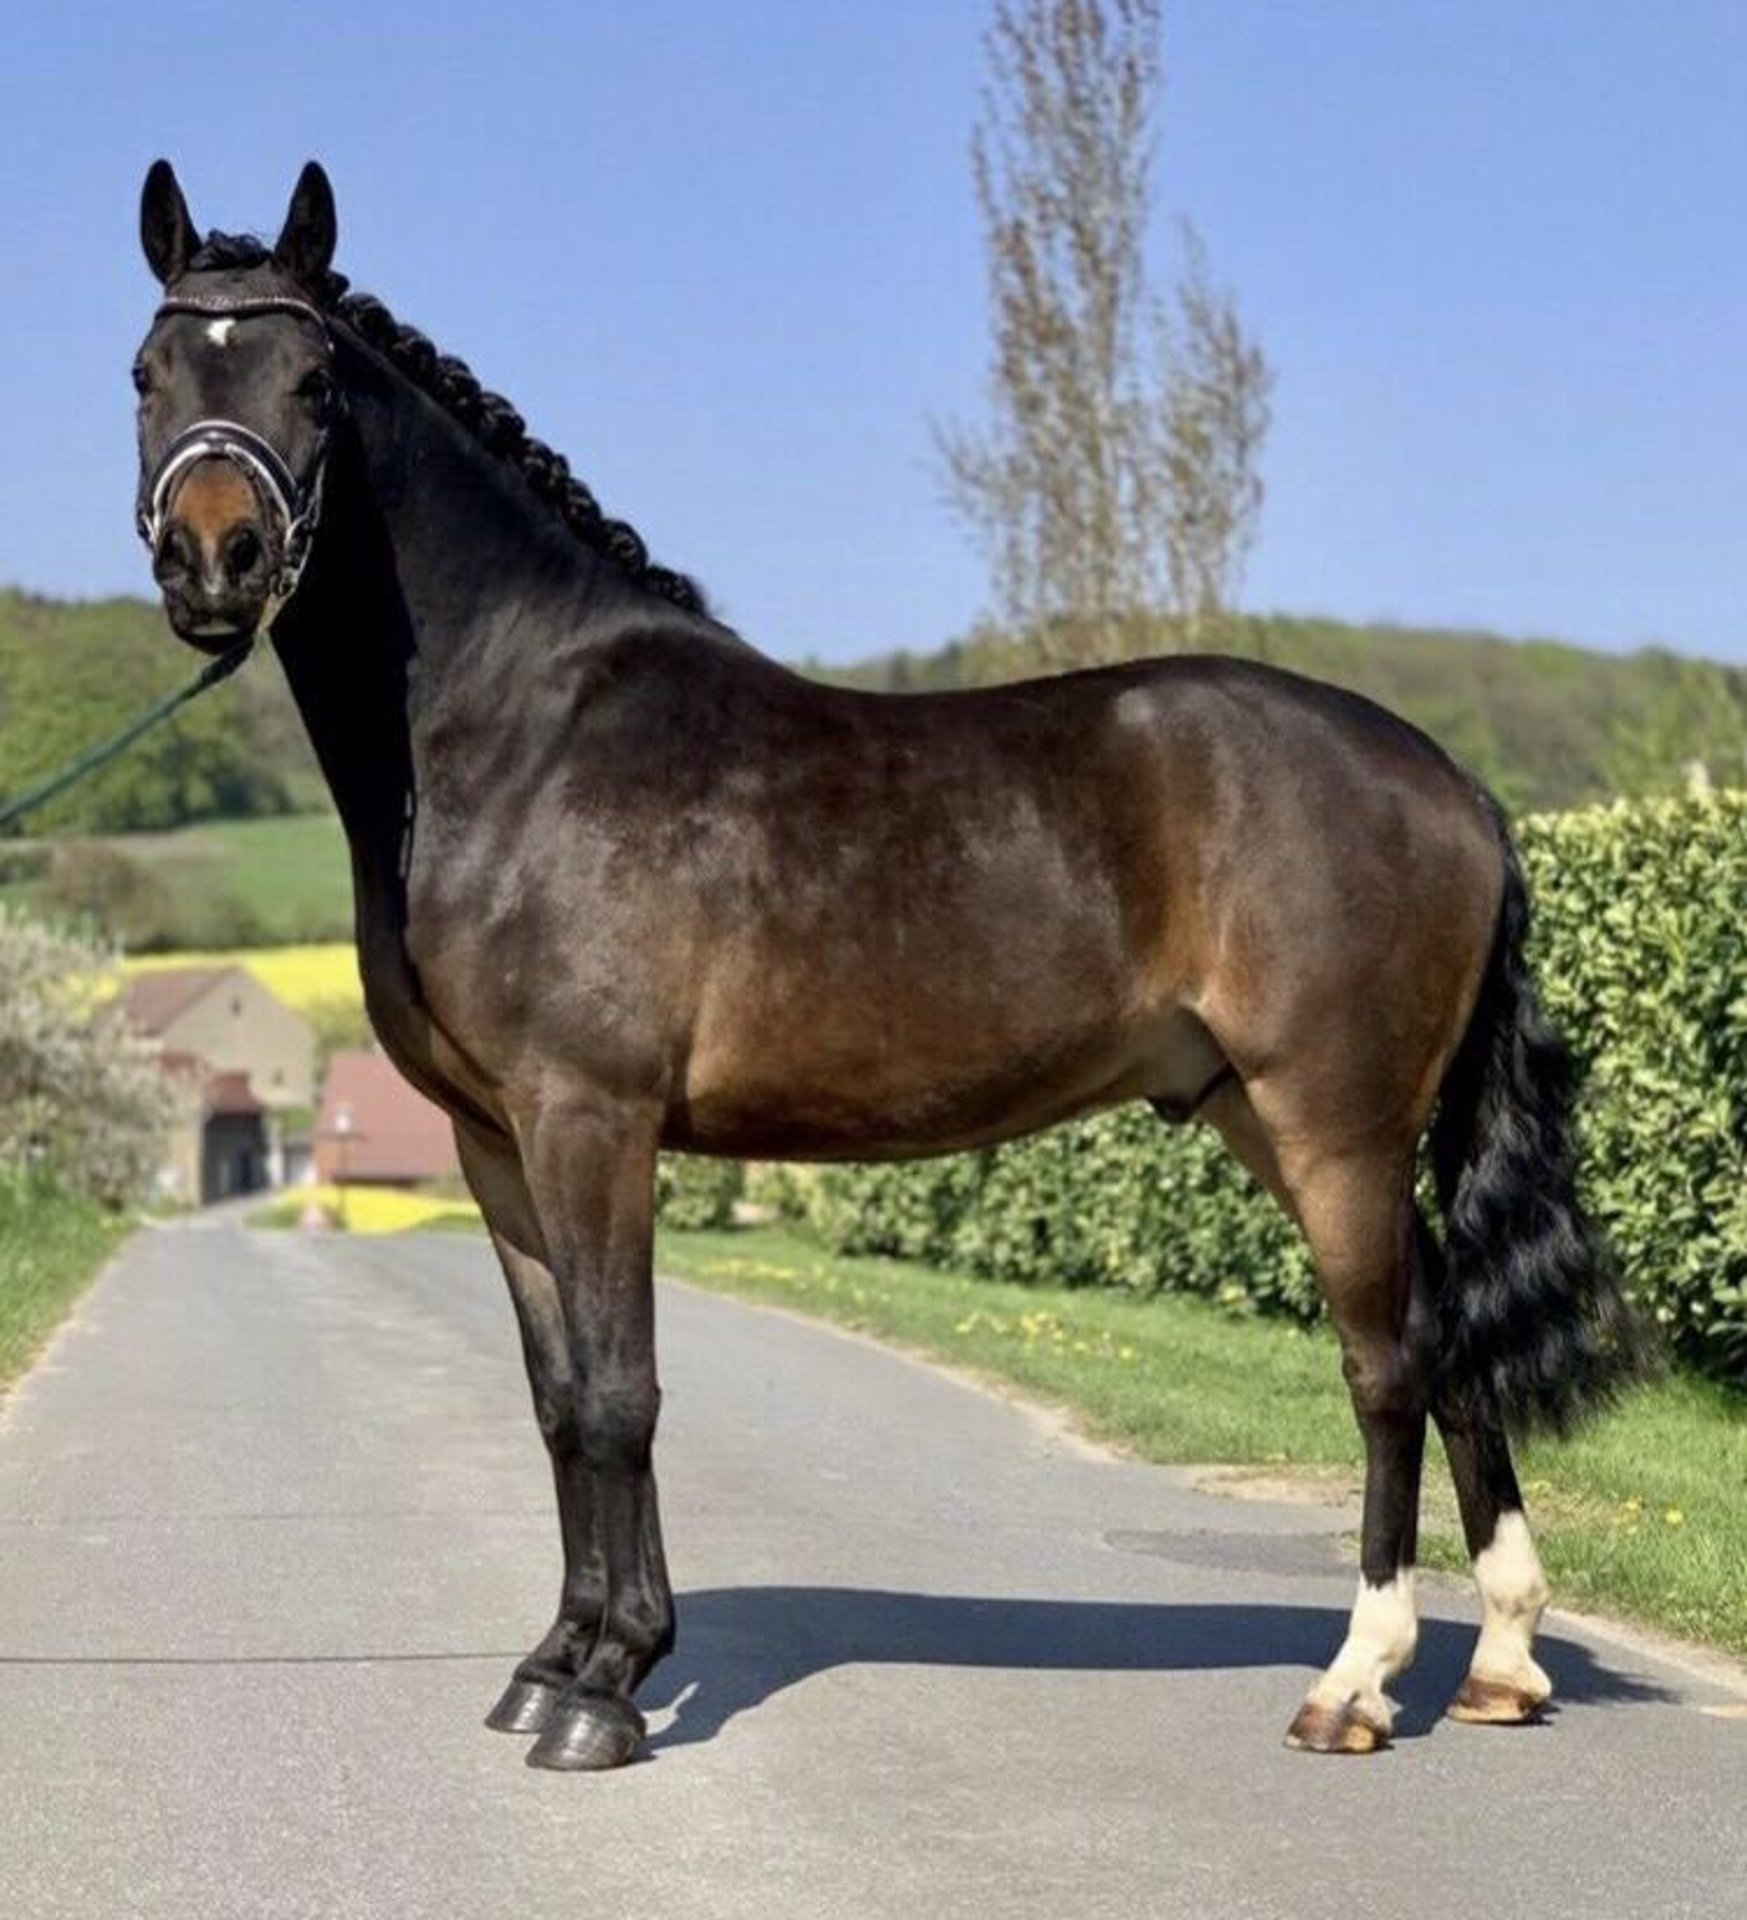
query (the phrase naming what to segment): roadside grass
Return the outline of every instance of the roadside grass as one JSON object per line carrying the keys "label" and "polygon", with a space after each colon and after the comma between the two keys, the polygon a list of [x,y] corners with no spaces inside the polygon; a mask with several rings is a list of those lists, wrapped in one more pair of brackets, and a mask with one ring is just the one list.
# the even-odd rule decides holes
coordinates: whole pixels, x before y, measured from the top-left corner
{"label": "roadside grass", "polygon": [[[1068,1408],[1085,1431],[1157,1462],[1239,1465],[1359,1483],[1361,1456],[1331,1334],[1253,1318],[1236,1318],[1197,1298],[1005,1285],[888,1259],[839,1257],[789,1228],[754,1228],[709,1232],[663,1231],[657,1252],[660,1271],[723,1293],[793,1309],[902,1344]],[[1619,1615],[1747,1656],[1747,1401],[1709,1384],[1677,1375],[1641,1392],[1573,1440],[1521,1448],[1519,1467],[1542,1555],[1559,1601]],[[1421,1560],[1458,1571],[1467,1565],[1447,1477],[1432,1446]]]}
{"label": "roadside grass", "polygon": [[98,1205],[0,1176],[0,1391],[21,1375],[74,1301],[133,1223],[104,1212]]}

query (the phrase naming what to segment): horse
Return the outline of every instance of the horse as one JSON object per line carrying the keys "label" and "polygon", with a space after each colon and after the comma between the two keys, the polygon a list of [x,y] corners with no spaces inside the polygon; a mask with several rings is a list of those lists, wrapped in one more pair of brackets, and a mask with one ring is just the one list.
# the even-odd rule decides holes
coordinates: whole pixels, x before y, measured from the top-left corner
{"label": "horse", "polygon": [[[1576,1187],[1571,1059],[1542,1013],[1524,957],[1529,901],[1503,813],[1424,734],[1353,693],[1238,659],[1176,655],[972,691],[891,696],[814,683],[742,641],[467,370],[334,271],[336,203],[320,166],[303,169],[275,243],[195,227],[170,164],[156,162],[141,192],[141,243],[162,295],[137,359],[140,527],[173,632],[209,654],[268,631],[346,829],[366,1008],[388,1056],[446,1113],[511,1295],[556,1492],[564,1565],[557,1615],[488,1715],[490,1727],[533,1736],[532,1765],[593,1771],[633,1760],[647,1731],[633,1694],[675,1637],[652,1463],[659,1399],[653,1323],[653,1185],[658,1151],[819,1161],[901,1159],[983,1147],[1126,1101],[1148,1101],[1167,1124],[1209,1124],[1308,1238],[1366,1457],[1359,1584],[1347,1635],[1290,1723],[1289,1744],[1314,1752],[1371,1753],[1390,1740],[1389,1684],[1414,1653],[1417,1507],[1428,1419],[1441,1430],[1484,1611],[1472,1664],[1450,1711],[1469,1721],[1529,1722],[1551,1692],[1531,1645],[1548,1594],[1510,1457],[1510,1433],[1564,1424],[1620,1386],[1638,1363],[1637,1323]],[[1422,1208],[1416,1174],[1427,1139],[1438,1205]]]}

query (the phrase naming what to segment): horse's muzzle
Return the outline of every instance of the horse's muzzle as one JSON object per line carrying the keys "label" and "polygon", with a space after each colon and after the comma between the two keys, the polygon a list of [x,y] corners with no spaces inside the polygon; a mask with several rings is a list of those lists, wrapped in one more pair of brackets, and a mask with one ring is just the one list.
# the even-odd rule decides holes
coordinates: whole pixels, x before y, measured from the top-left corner
{"label": "horse's muzzle", "polygon": [[250,490],[223,472],[210,477],[220,484],[200,488],[196,474],[163,531],[153,555],[153,573],[163,596],[169,622],[180,638],[207,651],[218,651],[259,627],[266,612],[278,562],[273,549],[274,535],[265,527]]}

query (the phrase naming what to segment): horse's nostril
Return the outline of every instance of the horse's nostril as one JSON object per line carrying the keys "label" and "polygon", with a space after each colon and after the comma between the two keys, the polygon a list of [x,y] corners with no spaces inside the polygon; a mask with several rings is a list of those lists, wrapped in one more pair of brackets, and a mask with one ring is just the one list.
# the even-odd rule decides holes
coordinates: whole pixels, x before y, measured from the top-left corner
{"label": "horse's nostril", "polygon": [[225,543],[223,559],[225,573],[231,585],[240,585],[261,566],[264,560],[264,550],[259,536],[251,528],[241,527],[230,533]]}
{"label": "horse's nostril", "polygon": [[198,570],[198,556],[188,535],[180,526],[172,526],[160,545],[154,567],[155,576],[161,581],[185,578]]}

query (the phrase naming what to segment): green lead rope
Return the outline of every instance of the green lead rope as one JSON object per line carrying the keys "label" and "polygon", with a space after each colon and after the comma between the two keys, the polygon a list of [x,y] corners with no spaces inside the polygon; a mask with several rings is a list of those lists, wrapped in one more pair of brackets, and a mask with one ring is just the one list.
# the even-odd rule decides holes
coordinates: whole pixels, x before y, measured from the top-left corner
{"label": "green lead rope", "polygon": [[136,739],[190,701],[232,675],[248,657],[254,643],[253,634],[210,661],[190,684],[164,698],[111,738],[93,748],[49,778],[0,806],[0,834],[8,830],[23,816],[35,810],[124,751]]}

